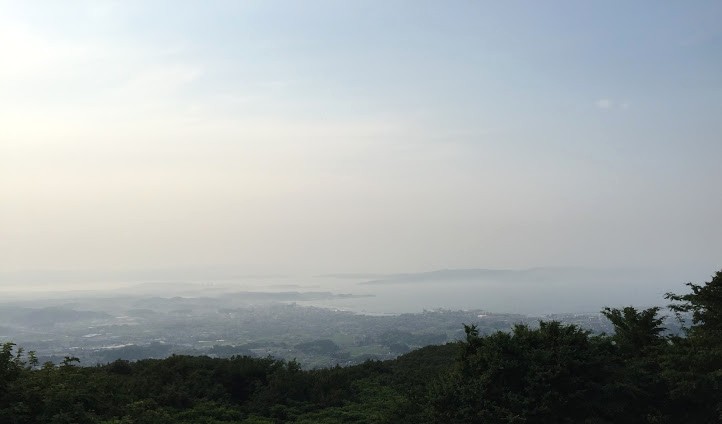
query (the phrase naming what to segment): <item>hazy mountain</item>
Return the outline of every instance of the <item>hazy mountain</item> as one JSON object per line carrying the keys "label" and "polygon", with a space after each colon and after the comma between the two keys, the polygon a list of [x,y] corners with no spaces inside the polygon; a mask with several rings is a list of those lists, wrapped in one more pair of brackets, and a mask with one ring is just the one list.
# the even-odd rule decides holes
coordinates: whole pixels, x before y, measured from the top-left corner
{"label": "hazy mountain", "polygon": [[635,269],[601,269],[566,267],[540,267],[519,270],[474,268],[466,269],[445,269],[416,273],[406,273],[390,275],[380,278],[358,283],[364,285],[375,285],[438,282],[473,282],[486,281],[515,283],[574,282],[610,282],[634,278],[651,278],[653,272]]}

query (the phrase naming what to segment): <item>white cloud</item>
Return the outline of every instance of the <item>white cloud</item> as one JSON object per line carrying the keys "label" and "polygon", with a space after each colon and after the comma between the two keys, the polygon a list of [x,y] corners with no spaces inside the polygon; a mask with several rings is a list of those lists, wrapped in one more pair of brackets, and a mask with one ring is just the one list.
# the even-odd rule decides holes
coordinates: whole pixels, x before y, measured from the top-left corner
{"label": "white cloud", "polygon": [[609,109],[613,107],[614,106],[614,102],[610,99],[603,98],[596,101],[595,104],[599,109]]}
{"label": "white cloud", "polygon": [[618,110],[626,110],[630,107],[629,103],[625,101],[623,102],[618,102],[608,98],[602,98],[595,101],[594,104],[598,109],[605,110],[609,110],[613,109]]}

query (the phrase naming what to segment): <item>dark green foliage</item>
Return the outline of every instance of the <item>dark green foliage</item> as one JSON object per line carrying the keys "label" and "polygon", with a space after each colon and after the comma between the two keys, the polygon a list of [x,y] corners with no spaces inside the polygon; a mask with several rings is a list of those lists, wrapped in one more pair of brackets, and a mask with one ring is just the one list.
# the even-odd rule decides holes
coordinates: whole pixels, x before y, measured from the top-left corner
{"label": "dark green foliage", "polygon": [[644,310],[640,312],[633,307],[626,307],[621,310],[609,308],[605,308],[601,313],[610,320],[614,327],[615,333],[613,337],[614,341],[624,353],[634,356],[643,355],[647,349],[655,346],[664,341],[659,335],[665,330],[662,326],[663,318],[657,316],[660,308],[656,307]]}
{"label": "dark green foliage", "polygon": [[[685,295],[668,295],[674,311],[693,315],[686,337],[664,336],[658,307],[640,311],[632,307],[601,311],[616,328],[613,336],[593,336],[578,327],[557,322],[540,322],[538,329],[519,324],[510,331],[481,336],[474,325],[465,326],[466,341],[422,348],[390,361],[369,361],[357,366],[302,371],[297,362],[242,356],[223,358],[172,356],[166,359],[119,360],[93,367],[78,367],[77,358],[66,357],[58,367],[49,362],[41,367],[32,351],[26,355],[12,343],[3,344],[0,354],[0,423],[100,423],[111,424],[170,423],[402,423],[715,423],[722,422],[722,311],[722,273],[717,273],[711,282],[701,285],[690,284],[692,292]],[[319,340],[299,347],[333,353],[339,349],[331,340]],[[386,344],[400,351],[409,345],[402,337],[420,337],[399,332],[387,337]],[[232,350],[217,353],[232,354]]]}
{"label": "dark green foliage", "polygon": [[674,347],[664,356],[665,364],[664,372],[670,383],[671,399],[684,414],[679,417],[687,422],[722,422],[722,270],[715,274],[711,280],[703,285],[688,283],[692,293],[681,295],[669,293],[665,297],[674,302],[669,307],[679,315],[690,312],[692,316],[692,326],[686,330],[688,337],[684,339],[678,338],[674,340]]}
{"label": "dark green foliage", "polygon": [[516,326],[511,334],[497,333],[487,337],[480,337],[475,327],[466,326],[467,337],[457,369],[436,388],[435,411],[437,421],[465,423],[500,422],[510,423],[525,422],[561,422],[576,423],[599,417],[603,423],[607,414],[606,405],[610,402],[604,387],[610,383],[614,364],[609,361],[612,346],[609,342],[590,338],[588,333],[574,326],[564,326],[557,322],[541,322],[539,329],[534,330],[522,325]]}
{"label": "dark green foliage", "polygon": [[665,297],[674,302],[669,308],[678,313],[691,313],[694,326],[690,329],[692,338],[705,344],[718,346],[722,345],[722,271],[717,271],[711,281],[701,285],[690,283],[686,284],[693,292],[683,295],[667,293]]}

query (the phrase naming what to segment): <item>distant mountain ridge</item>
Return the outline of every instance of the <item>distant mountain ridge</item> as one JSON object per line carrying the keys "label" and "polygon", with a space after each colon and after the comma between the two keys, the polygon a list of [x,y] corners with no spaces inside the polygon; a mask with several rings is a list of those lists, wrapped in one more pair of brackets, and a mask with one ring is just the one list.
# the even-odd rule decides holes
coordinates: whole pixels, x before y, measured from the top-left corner
{"label": "distant mountain ridge", "polygon": [[469,268],[455,269],[443,269],[417,273],[390,274],[386,277],[360,282],[361,285],[372,285],[456,281],[486,281],[509,282],[539,282],[568,281],[576,279],[592,280],[603,279],[601,280],[621,278],[644,274],[639,270],[599,269],[571,267],[536,267],[521,270],[505,269]]}

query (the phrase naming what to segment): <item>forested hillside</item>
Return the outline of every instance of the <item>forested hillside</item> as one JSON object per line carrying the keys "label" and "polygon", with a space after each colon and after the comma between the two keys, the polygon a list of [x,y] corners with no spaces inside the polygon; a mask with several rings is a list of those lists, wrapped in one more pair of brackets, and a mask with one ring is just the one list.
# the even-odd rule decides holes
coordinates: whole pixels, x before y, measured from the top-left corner
{"label": "forested hillside", "polygon": [[722,270],[709,282],[699,285],[690,283],[687,295],[668,294],[671,311],[692,317],[683,336],[665,336],[658,308],[640,310],[630,307],[602,311],[615,327],[615,335],[594,336],[576,326],[543,321],[537,329],[518,324],[511,333],[499,332],[482,337],[474,325],[465,326],[466,338],[463,342],[419,349],[390,361],[371,361],[355,366],[303,371],[296,362],[238,356],[226,359],[177,355],[163,360],[118,361],[93,367],[80,367],[72,357],[60,365],[40,365],[32,352],[26,354],[11,343],[5,344],[0,355],[0,423],[260,423],[598,423],[714,423],[722,421]]}

